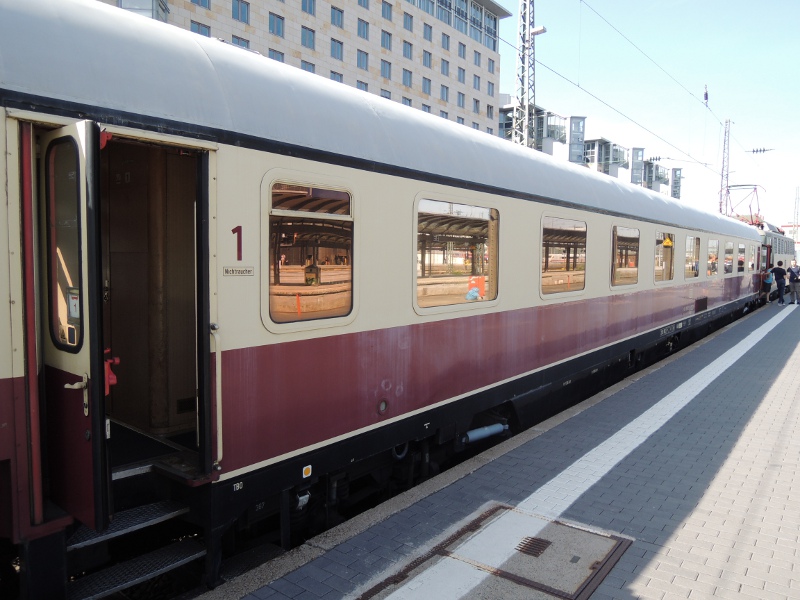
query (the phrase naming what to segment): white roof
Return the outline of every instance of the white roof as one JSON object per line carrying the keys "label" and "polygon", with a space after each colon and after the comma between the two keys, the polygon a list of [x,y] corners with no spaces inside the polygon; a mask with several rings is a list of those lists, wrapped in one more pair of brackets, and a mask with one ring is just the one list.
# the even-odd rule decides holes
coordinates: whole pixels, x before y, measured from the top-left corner
{"label": "white roof", "polygon": [[124,114],[151,124],[165,119],[214,138],[215,130],[284,143],[506,190],[671,224],[757,239],[756,229],[718,214],[703,212],[674,199],[562,161],[467,127],[297,69],[248,51],[91,0],[0,0],[0,99],[8,105],[11,97],[37,97],[44,104],[74,103],[73,111],[85,106],[94,119],[103,122],[103,116]]}

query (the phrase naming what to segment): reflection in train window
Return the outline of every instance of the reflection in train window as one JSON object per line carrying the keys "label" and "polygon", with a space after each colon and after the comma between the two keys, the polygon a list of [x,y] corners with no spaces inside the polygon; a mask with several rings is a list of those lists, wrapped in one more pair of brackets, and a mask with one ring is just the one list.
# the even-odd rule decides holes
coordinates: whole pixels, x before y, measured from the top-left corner
{"label": "reflection in train window", "polygon": [[686,241],[685,264],[685,270],[684,274],[686,279],[698,277],[699,273],[700,241],[700,237],[687,236]]}
{"label": "reflection in train window", "polygon": [[733,242],[725,242],[724,268],[724,273],[728,274],[733,272],[733,266],[734,244]]}
{"label": "reflection in train window", "polygon": [[737,272],[741,273],[745,271],[745,244],[739,242],[738,247],[737,270]]}
{"label": "reflection in train window", "polygon": [[719,240],[713,239],[708,242],[707,276],[712,276],[718,274],[719,245]]}
{"label": "reflection in train window", "polygon": [[583,290],[585,284],[587,225],[582,221],[546,216],[542,222],[542,244],[541,285],[543,294]]}
{"label": "reflection in train window", "polygon": [[352,261],[353,227],[350,197],[347,192],[286,183],[277,183],[272,186],[269,226],[269,293],[270,319],[279,323],[345,316],[352,310]]}
{"label": "reflection in train window", "polygon": [[431,307],[494,300],[497,296],[497,264],[499,215],[497,210],[447,202],[423,199],[419,203],[417,219],[417,302],[420,307]]}
{"label": "reflection in train window", "polygon": [[46,156],[46,183],[49,265],[51,335],[55,346],[70,352],[77,352],[82,344],[82,324],[83,308],[80,243],[81,237],[80,217],[79,158],[77,146],[71,136],[55,140],[48,146]]}
{"label": "reflection in train window", "polygon": [[674,277],[674,249],[675,235],[671,233],[656,232],[656,238],[654,276],[655,282],[666,281],[671,281]]}
{"label": "reflection in train window", "polygon": [[638,262],[640,233],[638,229],[619,226],[613,226],[612,251],[612,285],[630,285],[638,282]]}
{"label": "reflection in train window", "polygon": [[750,257],[748,263],[748,271],[753,271],[755,267],[756,255],[756,250],[755,245],[751,244],[749,247],[749,253]]}

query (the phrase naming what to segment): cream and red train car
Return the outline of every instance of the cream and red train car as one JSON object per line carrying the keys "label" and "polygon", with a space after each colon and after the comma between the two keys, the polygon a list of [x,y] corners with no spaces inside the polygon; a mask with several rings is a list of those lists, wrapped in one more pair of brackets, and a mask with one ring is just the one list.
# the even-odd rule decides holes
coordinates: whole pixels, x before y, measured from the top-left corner
{"label": "cream and red train car", "polygon": [[498,138],[301,71],[248,51],[88,0],[0,0],[0,293],[4,299],[0,330],[0,581],[10,595],[16,576],[10,561],[19,560],[22,597],[64,597],[99,596],[132,583],[122,578],[99,588],[91,574],[121,558],[148,563],[151,549],[171,566],[204,557],[208,584],[217,583],[222,550],[253,531],[278,530],[284,545],[306,525],[376,489],[418,481],[467,444],[544,418],[739,315],[755,302],[760,234],[749,226],[519,147]]}

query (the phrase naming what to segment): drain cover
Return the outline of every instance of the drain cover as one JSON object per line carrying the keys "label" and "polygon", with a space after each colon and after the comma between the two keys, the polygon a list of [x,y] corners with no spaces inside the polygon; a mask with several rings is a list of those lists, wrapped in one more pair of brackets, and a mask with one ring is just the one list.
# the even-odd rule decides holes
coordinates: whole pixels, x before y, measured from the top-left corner
{"label": "drain cover", "polygon": [[416,558],[398,573],[373,585],[359,597],[365,600],[372,598],[390,598],[394,600],[418,598],[420,593],[443,600],[466,597],[473,598],[535,599],[560,598],[567,600],[584,600],[590,596],[630,544],[629,540],[526,514],[507,506],[495,506],[474,519],[424,555]]}

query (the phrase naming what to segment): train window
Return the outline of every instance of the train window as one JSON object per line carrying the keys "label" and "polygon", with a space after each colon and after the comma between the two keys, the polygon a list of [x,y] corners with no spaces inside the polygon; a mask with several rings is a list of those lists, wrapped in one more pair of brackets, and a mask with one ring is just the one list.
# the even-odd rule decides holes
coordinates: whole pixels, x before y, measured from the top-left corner
{"label": "train window", "polygon": [[612,244],[612,285],[630,285],[638,282],[638,260],[640,231],[636,229],[614,225]]}
{"label": "train window", "polygon": [[685,266],[685,279],[698,277],[699,273],[700,237],[687,236],[686,241]]}
{"label": "train window", "polygon": [[494,300],[497,296],[497,263],[499,212],[495,209],[424,199],[419,202],[417,218],[417,304],[422,308]]}
{"label": "train window", "polygon": [[745,244],[741,243],[738,246],[737,271],[737,272],[742,273],[745,271]]}
{"label": "train window", "polygon": [[347,192],[288,183],[276,183],[272,185],[269,224],[269,304],[270,318],[277,323],[293,322],[344,316],[351,312],[353,303],[352,284],[352,259],[353,227],[350,196]]}
{"label": "train window", "polygon": [[719,240],[711,239],[708,244],[707,276],[715,276],[718,272],[719,243]]}
{"label": "train window", "polygon": [[733,242],[725,242],[724,267],[724,273],[728,274],[733,272],[733,266],[734,244]]}
{"label": "train window", "polygon": [[562,218],[545,216],[542,222],[542,242],[541,289],[544,294],[584,290],[585,284],[587,226],[586,222]]}
{"label": "train window", "polygon": [[749,247],[749,251],[748,272],[753,271],[755,267],[756,261],[756,247],[752,243]]}
{"label": "train window", "polygon": [[48,235],[50,314],[50,327],[53,343],[59,348],[76,353],[82,344],[82,295],[81,258],[80,172],[78,149],[73,138],[66,137],[55,140],[46,150],[46,184]]}
{"label": "train window", "polygon": [[674,249],[675,235],[671,233],[656,232],[656,240],[654,270],[654,279],[656,282],[673,280],[674,276]]}

